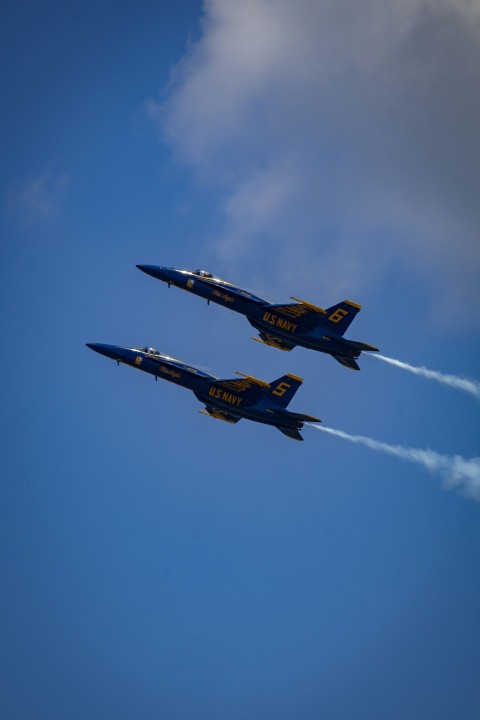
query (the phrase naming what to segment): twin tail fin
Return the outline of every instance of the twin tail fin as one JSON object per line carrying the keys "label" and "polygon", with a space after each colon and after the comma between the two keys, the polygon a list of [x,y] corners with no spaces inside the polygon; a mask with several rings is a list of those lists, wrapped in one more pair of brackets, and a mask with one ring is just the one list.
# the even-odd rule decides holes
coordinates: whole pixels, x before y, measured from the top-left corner
{"label": "twin tail fin", "polygon": [[270,383],[270,387],[266,395],[266,399],[281,408],[286,408],[289,404],[300,387],[303,383],[303,379],[291,374],[287,374]]}
{"label": "twin tail fin", "polygon": [[324,316],[321,317],[319,324],[333,331],[337,334],[343,336],[346,331],[358,313],[361,309],[361,306],[349,300],[344,300],[339,303],[327,309]]}

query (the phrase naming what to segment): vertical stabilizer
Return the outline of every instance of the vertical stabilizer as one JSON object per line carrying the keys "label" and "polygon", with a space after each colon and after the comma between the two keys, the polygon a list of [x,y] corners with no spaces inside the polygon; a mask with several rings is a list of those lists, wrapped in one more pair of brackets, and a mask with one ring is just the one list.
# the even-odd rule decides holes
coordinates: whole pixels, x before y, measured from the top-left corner
{"label": "vertical stabilizer", "polygon": [[344,300],[326,310],[326,315],[322,317],[320,325],[329,329],[340,335],[344,335],[344,334],[358,313],[361,309],[361,306],[348,300]]}
{"label": "vertical stabilizer", "polygon": [[291,374],[287,374],[270,383],[270,388],[266,396],[269,401],[282,408],[286,408],[303,382],[303,379]]}

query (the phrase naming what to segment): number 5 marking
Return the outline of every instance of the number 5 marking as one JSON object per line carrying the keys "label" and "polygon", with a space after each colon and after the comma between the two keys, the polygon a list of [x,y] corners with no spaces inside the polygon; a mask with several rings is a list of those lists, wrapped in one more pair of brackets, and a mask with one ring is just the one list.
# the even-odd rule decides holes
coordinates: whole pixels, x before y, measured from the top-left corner
{"label": "number 5 marking", "polygon": [[275,390],[273,390],[272,394],[273,394],[280,397],[284,395],[287,390],[292,386],[286,382],[282,382],[277,385],[277,386]]}

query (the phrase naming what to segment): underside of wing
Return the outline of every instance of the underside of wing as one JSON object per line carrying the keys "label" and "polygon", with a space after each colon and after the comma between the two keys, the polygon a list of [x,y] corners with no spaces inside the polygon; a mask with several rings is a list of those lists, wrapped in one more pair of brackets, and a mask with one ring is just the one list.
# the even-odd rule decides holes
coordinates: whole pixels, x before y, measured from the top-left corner
{"label": "underside of wing", "polygon": [[263,344],[282,350],[288,352],[292,350],[296,345],[287,341],[283,339],[278,338],[264,332],[260,332],[260,338],[254,337],[252,339]]}
{"label": "underside of wing", "polygon": [[221,420],[232,424],[236,424],[241,418],[236,417],[227,413],[220,411],[215,408],[206,406],[206,411],[202,410],[199,410],[200,413],[206,415],[215,419]]}

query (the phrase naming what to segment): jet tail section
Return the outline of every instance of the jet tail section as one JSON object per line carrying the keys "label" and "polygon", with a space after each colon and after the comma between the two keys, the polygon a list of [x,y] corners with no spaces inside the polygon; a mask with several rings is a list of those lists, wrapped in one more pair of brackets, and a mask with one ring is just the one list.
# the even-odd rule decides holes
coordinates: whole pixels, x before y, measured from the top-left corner
{"label": "jet tail section", "polygon": [[355,370],[360,370],[360,368],[356,361],[352,356],[332,355],[335,360],[344,366],[350,369]]}
{"label": "jet tail section", "polygon": [[349,340],[344,338],[342,342],[347,348],[354,351],[378,352],[379,348],[376,347],[367,343],[356,341]]}
{"label": "jet tail section", "polygon": [[289,417],[294,419],[296,421],[303,423],[318,423],[322,422],[321,419],[314,416],[302,413],[289,412]]}
{"label": "jet tail section", "polygon": [[361,306],[348,300],[345,300],[327,309],[325,316],[322,316],[319,325],[327,328],[339,335],[343,336],[353,320],[361,309]]}
{"label": "jet tail section", "polygon": [[270,388],[266,395],[266,399],[281,408],[286,408],[303,382],[303,379],[291,374],[287,374],[270,383]]}
{"label": "jet tail section", "polygon": [[304,439],[300,433],[298,429],[290,427],[283,427],[277,426],[277,429],[285,435],[295,440],[299,441],[303,441]]}

